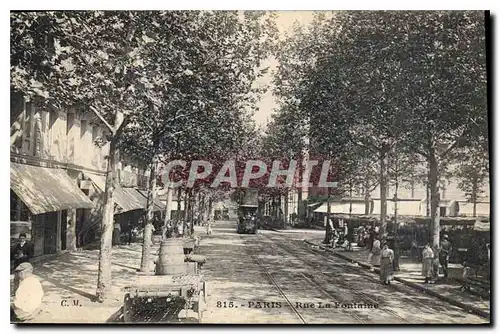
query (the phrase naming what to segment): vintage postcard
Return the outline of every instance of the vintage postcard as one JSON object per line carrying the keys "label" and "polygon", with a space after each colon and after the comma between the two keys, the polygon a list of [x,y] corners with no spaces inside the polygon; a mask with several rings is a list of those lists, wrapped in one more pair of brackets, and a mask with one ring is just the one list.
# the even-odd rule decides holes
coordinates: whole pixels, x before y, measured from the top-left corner
{"label": "vintage postcard", "polygon": [[489,11],[127,11],[11,11],[10,16],[10,289],[11,323],[210,324],[490,324],[490,195],[488,67],[491,47]]}

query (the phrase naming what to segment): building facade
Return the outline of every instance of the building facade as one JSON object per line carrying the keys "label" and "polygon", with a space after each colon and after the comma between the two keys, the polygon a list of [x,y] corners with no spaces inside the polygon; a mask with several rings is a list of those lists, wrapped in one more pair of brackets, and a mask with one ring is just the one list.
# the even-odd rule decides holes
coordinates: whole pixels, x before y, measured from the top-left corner
{"label": "building facade", "polygon": [[[105,143],[105,128],[92,113],[72,108],[65,110],[57,110],[34,103],[26,102],[21,95],[13,93],[11,99],[11,222],[31,222],[31,237],[35,250],[35,256],[55,253],[67,249],[73,249],[92,241],[99,234],[101,218],[101,201],[107,165],[106,156],[109,150],[109,143]],[[117,214],[143,209],[141,200],[125,197],[123,187],[139,187],[147,185],[147,171],[125,157],[121,157],[117,172],[118,183],[115,191]]]}

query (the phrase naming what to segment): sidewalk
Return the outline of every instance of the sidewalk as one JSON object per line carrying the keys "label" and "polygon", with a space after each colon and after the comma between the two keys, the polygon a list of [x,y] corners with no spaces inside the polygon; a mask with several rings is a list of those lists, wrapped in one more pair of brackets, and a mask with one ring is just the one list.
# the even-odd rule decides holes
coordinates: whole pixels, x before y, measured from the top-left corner
{"label": "sidewalk", "polygon": [[[41,281],[44,292],[44,305],[41,313],[31,322],[44,323],[104,323],[112,318],[114,314],[118,312],[123,304],[124,294],[124,287],[135,284],[139,284],[148,278],[136,273],[140,266],[142,251],[142,243],[134,243],[130,245],[122,245],[113,247],[112,254],[112,285],[110,298],[103,303],[95,302],[98,272],[98,260],[99,250],[85,250],[63,254],[57,258],[41,263],[34,263],[34,273]],[[152,261],[156,258],[159,245],[152,245],[151,250],[151,269],[155,268]],[[201,227],[195,227],[195,235],[199,234]],[[11,275],[11,287],[13,282],[13,275]]]}
{"label": "sidewalk", "polygon": [[[449,280],[435,284],[424,284],[424,279],[421,273],[422,265],[411,260],[405,257],[401,257],[399,261],[400,271],[395,272],[395,280],[455,305],[465,309],[473,313],[486,317],[490,317],[490,301],[468,293],[460,291],[461,284],[452,278],[461,277],[462,271],[462,266],[457,264],[451,264],[449,271]],[[342,249],[326,249],[337,256],[345,259],[349,261],[357,262],[360,266],[366,269],[371,268],[367,261],[369,252],[366,249],[355,247],[353,251],[346,251]],[[320,238],[309,239],[304,241],[308,243],[324,247],[322,243],[324,236]],[[374,271],[378,274],[378,268]]]}

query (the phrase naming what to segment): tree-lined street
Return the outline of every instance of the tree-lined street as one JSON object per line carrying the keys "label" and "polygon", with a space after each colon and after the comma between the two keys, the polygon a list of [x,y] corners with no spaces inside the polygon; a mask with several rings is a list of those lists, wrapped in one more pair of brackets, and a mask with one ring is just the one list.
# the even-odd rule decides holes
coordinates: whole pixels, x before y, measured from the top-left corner
{"label": "tree-lined street", "polygon": [[[20,11],[11,13],[11,177],[11,232],[17,227],[11,259],[17,282],[37,274],[46,290],[48,311],[37,316],[34,322],[57,318],[56,322],[129,321],[130,300],[149,305],[151,296],[184,304],[179,319],[192,310],[202,323],[347,323],[355,324],[484,323],[489,316],[490,270],[489,195],[489,144],[487,78],[487,30],[490,14],[478,11],[351,11],[311,12],[307,23],[279,26],[286,13],[269,11]],[[89,314],[77,317],[60,303],[67,292],[85,298]],[[160,288],[140,288],[150,280],[160,282],[164,275],[171,281]],[[21,314],[20,289],[16,284],[12,312]],[[274,104],[259,110],[261,98],[272,93]],[[52,175],[54,185],[35,181],[37,175]],[[409,272],[419,284],[404,283]],[[268,123],[256,122],[256,115],[265,115]],[[210,295],[207,299],[202,279],[208,284]],[[59,303],[67,315],[56,315]],[[456,293],[458,301],[445,299]],[[472,314],[466,303],[475,304]],[[364,267],[378,267],[374,273]]]}

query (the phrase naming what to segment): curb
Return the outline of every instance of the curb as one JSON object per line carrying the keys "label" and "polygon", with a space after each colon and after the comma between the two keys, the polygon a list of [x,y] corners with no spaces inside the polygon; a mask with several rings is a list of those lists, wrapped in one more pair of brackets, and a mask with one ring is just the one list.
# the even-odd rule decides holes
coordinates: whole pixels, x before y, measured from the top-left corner
{"label": "curb", "polygon": [[[446,296],[440,294],[434,291],[419,284],[394,276],[394,280],[404,284],[413,288],[420,291],[456,306],[461,308],[469,312],[484,318],[490,319],[490,313],[476,307],[461,302]],[[360,266],[366,269],[371,269],[370,265],[365,263],[351,258],[343,254],[338,253],[321,245],[316,244],[306,240],[302,240],[307,244],[319,247],[319,248],[329,252],[334,255],[350,262],[356,263]],[[374,273],[379,273],[380,269],[374,268]]]}

